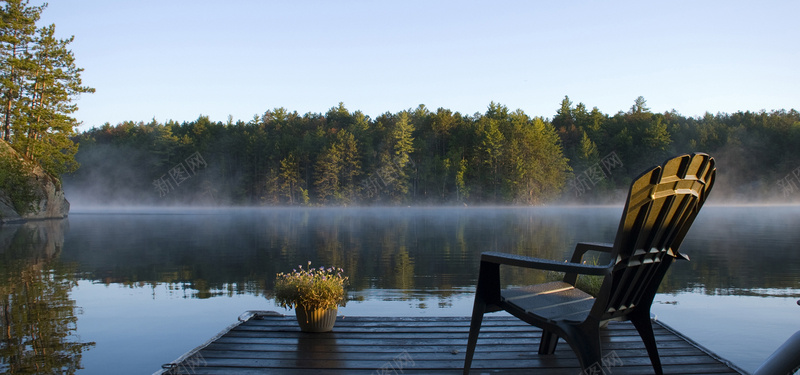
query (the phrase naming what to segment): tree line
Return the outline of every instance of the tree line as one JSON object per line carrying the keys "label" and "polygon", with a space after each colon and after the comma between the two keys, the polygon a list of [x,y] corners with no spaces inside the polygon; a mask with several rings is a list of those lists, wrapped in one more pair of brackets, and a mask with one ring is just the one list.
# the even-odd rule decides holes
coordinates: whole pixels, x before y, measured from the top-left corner
{"label": "tree line", "polygon": [[74,55],[68,47],[74,38],[60,39],[55,37],[55,25],[36,26],[46,5],[31,6],[27,0],[7,0],[0,9],[0,137],[28,159],[33,160],[54,176],[60,176],[64,173],[74,171],[78,166],[74,158],[77,148],[71,138],[75,136],[78,123],[71,115],[78,109],[72,101],[81,94],[94,92],[94,89],[82,85],[81,76],[83,69],[76,67]]}
{"label": "tree line", "polygon": [[301,114],[280,107],[246,121],[214,122],[204,115],[191,122],[125,122],[91,129],[74,138],[82,147],[76,157],[83,167],[64,181],[72,186],[74,194],[87,193],[95,203],[176,203],[296,205],[499,204],[535,204],[572,200],[597,202],[601,198],[618,198],[636,174],[674,154],[701,151],[717,157],[719,165],[718,194],[733,198],[781,196],[776,181],[800,166],[800,154],[795,146],[800,140],[800,116],[796,110],[749,112],[685,117],[676,112],[652,113],[643,97],[637,98],[629,111],[608,115],[565,97],[553,118],[532,117],[518,109],[513,111],[498,103],[490,103],[485,113],[466,115],[443,108],[433,111],[424,106],[370,118],[360,111],[351,112],[341,103],[324,113]]}

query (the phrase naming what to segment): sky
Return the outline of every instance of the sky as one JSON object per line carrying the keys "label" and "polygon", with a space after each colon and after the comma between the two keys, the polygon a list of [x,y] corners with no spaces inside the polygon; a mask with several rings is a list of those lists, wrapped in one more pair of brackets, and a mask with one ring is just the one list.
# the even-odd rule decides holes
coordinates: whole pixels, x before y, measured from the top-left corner
{"label": "sky", "polygon": [[88,0],[72,1],[52,0],[42,14],[40,25],[55,23],[58,37],[76,36],[71,46],[78,66],[84,68],[83,83],[97,90],[78,98],[75,118],[82,122],[80,130],[128,121],[192,121],[205,114],[213,121],[248,120],[280,106],[292,111],[324,113],[341,102],[352,112],[358,110],[373,118],[385,112],[394,113],[423,105],[434,111],[440,107],[467,114],[484,113],[492,101],[531,115],[553,118],[564,97],[610,115],[630,109],[637,97],[642,95],[653,112],[676,111],[685,116],[701,116],[705,113],[791,109],[800,109],[800,28],[795,17],[800,13],[799,1],[481,1],[318,1]]}

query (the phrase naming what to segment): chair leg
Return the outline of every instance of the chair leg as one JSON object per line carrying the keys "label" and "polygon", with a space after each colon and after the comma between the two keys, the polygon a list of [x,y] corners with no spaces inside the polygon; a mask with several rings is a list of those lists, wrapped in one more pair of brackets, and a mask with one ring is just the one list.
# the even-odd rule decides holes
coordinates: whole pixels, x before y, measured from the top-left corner
{"label": "chair leg", "polygon": [[481,326],[483,317],[486,309],[486,305],[482,298],[476,296],[474,304],[469,333],[464,365],[463,374],[468,375],[471,369],[471,365]]}
{"label": "chair leg", "polygon": [[543,355],[549,355],[554,353],[558,342],[558,337],[556,334],[546,330],[542,331],[542,337],[540,343],[538,354]]}
{"label": "chair leg", "polygon": [[499,264],[495,263],[481,261],[479,270],[479,274],[474,303],[467,346],[467,350],[465,354],[465,362],[463,372],[464,375],[468,375],[470,371],[476,345],[484,314],[487,312],[487,307],[491,306],[495,312],[497,309],[496,303],[500,296],[500,285]]}
{"label": "chair leg", "polygon": [[646,314],[638,314],[630,317],[631,322],[633,323],[644,343],[656,375],[662,375],[663,371],[660,360],[652,326],[648,311]]}
{"label": "chair leg", "polygon": [[567,333],[566,341],[570,344],[578,358],[583,371],[590,369],[593,366],[602,365],[602,352],[599,326],[590,324],[577,327],[572,327],[566,331]]}

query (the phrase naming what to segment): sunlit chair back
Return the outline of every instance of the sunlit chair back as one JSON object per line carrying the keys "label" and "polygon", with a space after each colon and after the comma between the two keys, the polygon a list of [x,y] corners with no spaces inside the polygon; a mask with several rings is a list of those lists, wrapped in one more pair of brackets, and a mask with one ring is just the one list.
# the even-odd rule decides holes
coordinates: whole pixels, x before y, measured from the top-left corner
{"label": "sunlit chair back", "polygon": [[705,154],[698,153],[674,158],[659,166],[640,175],[632,184],[611,254],[616,260],[611,274],[605,278],[597,301],[593,307],[591,314],[601,320],[616,318],[626,315],[638,306],[650,306],[665,273],[673,258],[688,258],[677,251],[697,215],[713,185],[716,171],[714,159]]}

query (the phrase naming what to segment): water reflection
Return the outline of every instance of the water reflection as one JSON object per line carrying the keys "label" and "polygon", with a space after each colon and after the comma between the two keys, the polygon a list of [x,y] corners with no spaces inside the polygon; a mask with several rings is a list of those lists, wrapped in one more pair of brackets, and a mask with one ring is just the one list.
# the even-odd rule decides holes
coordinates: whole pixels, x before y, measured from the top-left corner
{"label": "water reflection", "polygon": [[[557,259],[568,258],[576,241],[609,242],[614,238],[622,207],[539,207],[535,208],[249,209],[158,209],[72,213],[68,221],[50,221],[0,227],[0,323],[2,327],[0,349],[0,372],[21,373],[44,372],[73,373],[85,361],[88,373],[104,373],[109,362],[143,366],[145,372],[154,370],[230,324],[231,318],[218,307],[240,301],[231,316],[248,309],[271,309],[269,298],[247,298],[270,295],[275,274],[306,263],[343,267],[352,281],[346,315],[414,315],[437,314],[466,316],[470,314],[480,252],[499,251]],[[693,259],[673,265],[664,280],[657,308],[662,317],[692,309],[686,297],[701,298],[696,304],[708,317],[712,311],[738,321],[719,325],[720,318],[702,321],[696,314],[675,322],[699,321],[706,328],[758,326],[741,305],[763,305],[749,299],[732,309],[717,302],[730,296],[767,296],[772,301],[800,295],[800,253],[793,250],[800,239],[800,207],[704,207],[681,249]],[[92,350],[77,337],[76,315],[79,311],[71,293],[87,308],[80,327],[100,344]],[[516,270],[505,277],[505,283],[521,284],[542,282],[547,275]],[[220,325],[187,342],[164,344],[164,337],[179,337],[216,323]],[[766,309],[770,316],[760,320],[788,327],[797,319],[778,316],[774,309]],[[713,342],[704,341],[699,327],[677,327],[713,348]],[[119,319],[137,320],[135,329],[119,326]],[[716,339],[718,332],[708,334],[712,341],[752,342],[748,340]],[[150,363],[145,361],[171,349],[175,352]],[[751,334],[767,338],[760,327]],[[768,352],[752,360],[761,363]]]}
{"label": "water reflection", "polygon": [[[431,293],[448,295],[464,287],[473,287],[477,271],[476,259],[481,251],[492,250],[559,258],[573,239],[565,229],[565,218],[553,215],[554,211],[506,210],[412,209],[406,210],[274,209],[262,210],[200,211],[192,215],[168,214],[141,215],[121,214],[74,214],[70,219],[73,227],[61,259],[79,264],[82,277],[106,283],[120,283],[132,286],[153,283],[187,286],[197,291],[192,297],[204,298],[224,293],[258,294],[270,290],[274,275],[311,260],[314,264],[343,267],[350,277],[352,290],[389,289],[410,291],[425,290]],[[525,282],[523,276],[513,276],[512,281]]]}
{"label": "water reflection", "polygon": [[716,295],[765,296],[800,296],[800,253],[793,249],[800,239],[800,206],[742,206],[738,207],[711,207],[700,214],[681,249],[691,256],[691,261],[672,268],[662,287],[662,291],[669,292],[687,291]]}
{"label": "water reflection", "polygon": [[0,343],[0,371],[4,373],[25,374],[57,373],[62,374],[74,374],[81,366],[82,353],[95,344],[82,342],[76,334],[77,312],[78,308],[69,295],[76,282],[75,267],[58,262],[57,258],[62,250],[67,224],[66,220],[59,220],[0,226],[0,325],[2,332]]}
{"label": "water reflection", "polygon": [[[609,242],[613,240],[621,209],[617,207],[555,207],[551,208],[459,209],[248,209],[167,211],[150,214],[117,213],[73,214],[70,220],[72,226],[61,260],[78,264],[82,277],[106,283],[120,283],[133,286],[165,283],[178,290],[191,290],[191,298],[206,298],[219,295],[270,293],[274,275],[311,260],[314,265],[343,267],[351,278],[351,292],[366,299],[365,291],[401,290],[411,298],[421,293],[439,297],[471,291],[475,284],[479,254],[483,251],[498,251],[557,259],[566,259],[577,241]],[[790,294],[800,290],[800,277],[795,271],[800,263],[800,253],[791,250],[799,239],[800,209],[796,207],[706,207],[687,237],[682,249],[693,258],[672,268],[662,286],[662,292],[695,291],[711,294]],[[505,283],[518,284],[541,282],[546,275],[515,270],[506,276]]]}

